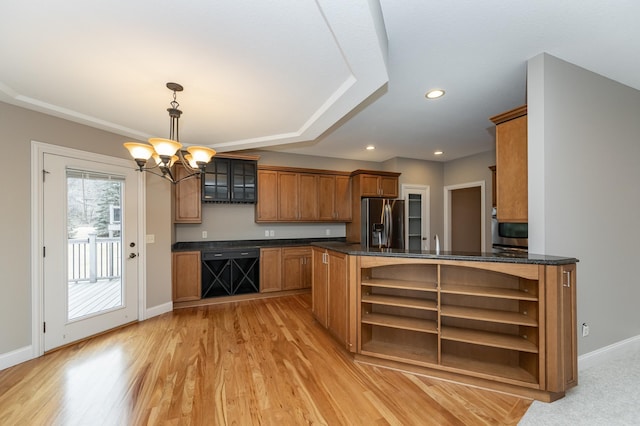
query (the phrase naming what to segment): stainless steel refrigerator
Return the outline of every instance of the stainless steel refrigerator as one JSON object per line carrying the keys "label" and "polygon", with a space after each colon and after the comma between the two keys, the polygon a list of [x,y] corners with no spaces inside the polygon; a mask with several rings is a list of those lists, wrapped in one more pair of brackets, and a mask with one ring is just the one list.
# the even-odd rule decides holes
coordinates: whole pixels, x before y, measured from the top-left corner
{"label": "stainless steel refrigerator", "polygon": [[405,231],[404,229],[405,211],[404,200],[394,199],[370,198],[363,198],[361,201],[361,244],[367,247],[390,248],[405,249],[404,238]]}

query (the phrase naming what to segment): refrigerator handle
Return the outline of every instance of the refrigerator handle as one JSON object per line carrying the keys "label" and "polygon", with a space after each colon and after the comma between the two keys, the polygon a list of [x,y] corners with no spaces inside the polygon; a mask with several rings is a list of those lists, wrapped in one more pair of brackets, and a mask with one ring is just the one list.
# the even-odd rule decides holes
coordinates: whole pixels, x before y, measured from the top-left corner
{"label": "refrigerator handle", "polygon": [[391,210],[390,201],[386,200],[384,209],[385,219],[385,236],[387,248],[392,246],[391,238],[393,230],[392,212]]}

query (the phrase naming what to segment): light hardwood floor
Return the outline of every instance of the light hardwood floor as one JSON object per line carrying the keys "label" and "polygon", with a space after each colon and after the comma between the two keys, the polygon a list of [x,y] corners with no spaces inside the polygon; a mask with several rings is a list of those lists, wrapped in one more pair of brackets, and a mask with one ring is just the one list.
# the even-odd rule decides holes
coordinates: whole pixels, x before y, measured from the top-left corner
{"label": "light hardwood floor", "polygon": [[308,424],[353,425],[516,425],[532,401],[517,397],[357,363],[314,321],[310,312],[310,294],[293,296],[182,309],[96,337],[0,372],[0,425],[218,425],[295,425]]}

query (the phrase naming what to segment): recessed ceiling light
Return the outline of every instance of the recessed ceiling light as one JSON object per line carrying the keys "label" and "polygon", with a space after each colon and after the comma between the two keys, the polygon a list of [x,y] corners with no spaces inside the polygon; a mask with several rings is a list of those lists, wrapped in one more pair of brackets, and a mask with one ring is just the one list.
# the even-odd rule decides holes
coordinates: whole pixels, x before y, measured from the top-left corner
{"label": "recessed ceiling light", "polygon": [[371,145],[367,145],[369,146],[366,146],[366,150],[375,150],[375,146]]}
{"label": "recessed ceiling light", "polygon": [[426,98],[429,99],[436,99],[441,97],[444,96],[445,92],[444,90],[440,89],[431,89],[433,90],[429,90],[425,95]]}
{"label": "recessed ceiling light", "polygon": [[434,150],[434,155],[439,156],[444,154],[444,151],[440,150],[436,150],[435,152]]}

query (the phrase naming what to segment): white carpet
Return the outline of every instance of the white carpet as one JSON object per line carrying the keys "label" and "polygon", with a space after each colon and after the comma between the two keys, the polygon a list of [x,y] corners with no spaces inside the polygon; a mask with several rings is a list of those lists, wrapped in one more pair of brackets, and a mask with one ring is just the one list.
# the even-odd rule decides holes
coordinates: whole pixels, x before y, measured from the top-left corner
{"label": "white carpet", "polygon": [[605,425],[640,425],[640,347],[607,362],[592,366],[583,371],[579,371],[578,386],[568,391],[565,397],[552,403],[534,402],[520,422],[519,426],[580,425],[596,426]]}

